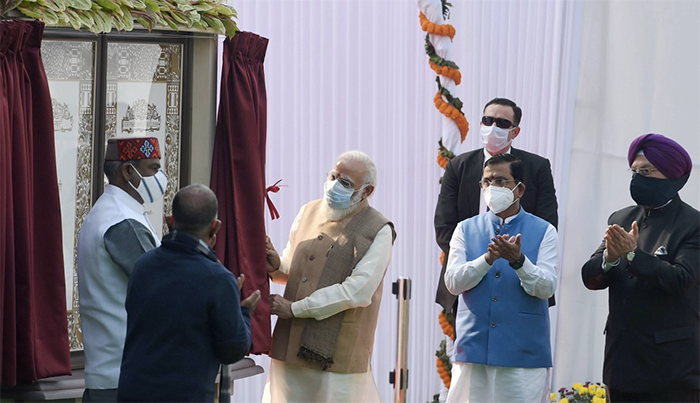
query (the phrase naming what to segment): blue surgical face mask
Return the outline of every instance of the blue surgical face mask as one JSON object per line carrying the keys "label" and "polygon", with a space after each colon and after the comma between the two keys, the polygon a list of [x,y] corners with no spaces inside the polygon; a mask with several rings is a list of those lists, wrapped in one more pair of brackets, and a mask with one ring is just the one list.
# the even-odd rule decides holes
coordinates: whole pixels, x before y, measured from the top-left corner
{"label": "blue surgical face mask", "polygon": [[[345,188],[339,181],[328,179],[324,185],[325,200],[331,208],[341,210],[349,207],[357,203],[352,203],[351,199],[356,190],[352,188]],[[360,191],[367,185],[364,185],[356,191]]]}

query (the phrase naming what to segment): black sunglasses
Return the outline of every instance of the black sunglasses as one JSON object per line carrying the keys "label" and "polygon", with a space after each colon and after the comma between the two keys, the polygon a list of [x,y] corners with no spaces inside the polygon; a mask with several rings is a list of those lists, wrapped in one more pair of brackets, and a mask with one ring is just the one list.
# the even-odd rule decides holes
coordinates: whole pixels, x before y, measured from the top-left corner
{"label": "black sunglasses", "polygon": [[505,129],[508,129],[512,127],[516,127],[517,126],[510,121],[506,119],[501,118],[497,118],[489,116],[483,116],[481,120],[481,123],[487,126],[492,126],[495,121],[497,127]]}

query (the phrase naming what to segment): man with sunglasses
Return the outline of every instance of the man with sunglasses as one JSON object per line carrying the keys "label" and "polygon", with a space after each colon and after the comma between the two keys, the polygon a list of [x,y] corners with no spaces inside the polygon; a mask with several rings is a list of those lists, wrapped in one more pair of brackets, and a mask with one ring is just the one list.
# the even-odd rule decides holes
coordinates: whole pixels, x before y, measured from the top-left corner
{"label": "man with sunglasses", "polygon": [[480,183],[489,211],[459,222],[450,241],[449,259],[444,279],[446,288],[458,298],[458,308],[455,319],[457,337],[452,372],[452,383],[447,398],[447,403],[470,402],[489,403],[512,402],[543,402],[549,393],[549,369],[552,365],[549,318],[547,301],[554,293],[557,283],[557,231],[550,223],[527,212],[519,203],[528,189],[523,182],[524,164],[511,154],[499,154],[487,160]]}
{"label": "man with sunglasses", "polygon": [[690,155],[681,145],[671,139],[659,134],[646,134],[635,139],[630,145],[627,156],[632,176],[629,187],[631,197],[637,204],[612,213],[602,243],[582,268],[583,281],[588,290],[608,289],[609,311],[605,329],[606,338],[602,380],[609,389],[609,397],[611,402],[699,402],[700,396],[700,211],[682,201],[678,193],[688,180],[692,167]]}
{"label": "man with sunglasses", "polygon": [[268,241],[268,275],[276,282],[286,284],[284,295],[270,295],[271,313],[278,316],[273,336],[270,370],[263,398],[263,402],[380,402],[370,363],[382,292],[383,279],[392,255],[392,246],[396,235],[391,222],[369,205],[368,197],[375,191],[377,174],[374,162],[362,151],[350,151],[340,155],[323,185],[324,197],[310,202],[303,206],[294,221],[287,245],[280,257]]}
{"label": "man with sunglasses", "polygon": [[[437,287],[436,300],[448,313],[456,309],[456,298],[445,287],[443,279],[448,260],[449,244],[457,223],[486,211],[487,207],[483,201],[478,183],[481,177],[485,162],[492,156],[503,153],[509,153],[521,160],[523,167],[523,181],[529,189],[520,202],[525,210],[549,222],[556,228],[558,222],[557,203],[553,179],[549,160],[535,154],[513,148],[510,143],[519,135],[522,110],[511,100],[504,98],[495,98],[485,105],[480,127],[483,148],[464,153],[453,158],[447,165],[441,183],[441,188],[435,212],[434,223],[436,234],[436,241],[445,254],[444,260]],[[553,296],[549,304],[554,305]]]}

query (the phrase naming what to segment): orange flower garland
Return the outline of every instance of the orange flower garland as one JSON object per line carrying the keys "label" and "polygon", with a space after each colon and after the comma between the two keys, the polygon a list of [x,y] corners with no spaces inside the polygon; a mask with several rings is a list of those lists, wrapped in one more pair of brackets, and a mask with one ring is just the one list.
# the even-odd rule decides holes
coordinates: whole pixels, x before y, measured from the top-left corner
{"label": "orange flower garland", "polygon": [[436,365],[438,373],[446,388],[450,389],[451,381],[451,373],[452,365],[446,352],[446,342],[443,340],[440,345],[440,350],[436,351]]}
{"label": "orange flower garland", "polygon": [[444,334],[454,340],[454,328],[453,326],[447,318],[445,314],[444,309],[439,315],[439,321],[442,328]]}
{"label": "orange flower garland", "polygon": [[430,67],[439,75],[452,79],[458,86],[461,82],[461,72],[457,69],[447,66],[439,66],[435,63],[433,61],[429,61]]}
{"label": "orange flower garland", "polygon": [[445,386],[445,387],[449,389],[451,384],[451,376],[449,372],[445,367],[445,363],[441,357],[437,357],[436,364],[439,375]]}
{"label": "orange flower garland", "polygon": [[441,91],[438,91],[434,98],[434,102],[435,106],[441,113],[454,121],[457,125],[460,131],[462,143],[465,140],[469,127],[468,123],[464,115],[459,110],[443,99]]}
{"label": "orange flower garland", "polygon": [[[450,82],[447,89],[441,85],[440,76],[448,78],[457,86],[461,83],[461,73],[458,66],[452,61],[448,60],[449,54],[449,44],[436,36],[448,36],[452,42],[456,33],[455,28],[449,24],[439,24],[448,18],[451,5],[447,0],[440,0],[442,8],[442,18],[435,16],[434,22],[430,21],[423,11],[432,16],[432,11],[437,4],[437,0],[417,0],[420,10],[419,17],[422,30],[428,33],[425,38],[425,51],[429,58],[429,66],[437,75],[438,92],[434,95],[434,105],[444,116],[454,122],[460,134],[461,143],[465,140],[469,127],[468,121],[462,112],[462,101],[451,94],[449,88],[454,88]],[[440,349],[436,353],[436,368],[444,385],[448,390],[451,385],[451,374],[452,364],[448,355],[447,346],[452,350],[455,333],[454,328],[454,317],[443,310],[439,315],[439,322],[443,332],[450,340],[445,339],[440,344]],[[443,145],[443,136],[438,142],[439,146],[437,158],[437,162],[441,168],[445,169],[450,159],[454,158],[455,154],[449,149]],[[454,147],[456,142],[456,135],[453,125],[443,125],[443,133],[449,136],[446,144],[450,147]],[[433,43],[436,40],[442,40],[441,55],[438,54]],[[433,396],[433,402],[440,402],[441,393]],[[445,255],[443,252],[440,258],[441,266],[444,262]]]}
{"label": "orange flower garland", "polygon": [[451,40],[454,38],[456,31],[452,25],[448,24],[444,24],[440,25],[430,22],[424,14],[423,12],[420,12],[419,17],[422,30],[428,33],[443,36],[449,36]]}

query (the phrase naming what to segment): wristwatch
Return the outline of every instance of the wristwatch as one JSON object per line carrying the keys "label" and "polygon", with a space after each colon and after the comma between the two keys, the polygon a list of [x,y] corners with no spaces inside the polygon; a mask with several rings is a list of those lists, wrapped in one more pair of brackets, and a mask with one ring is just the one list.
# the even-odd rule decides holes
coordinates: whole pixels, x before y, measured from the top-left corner
{"label": "wristwatch", "polygon": [[635,252],[633,251],[629,251],[626,255],[626,260],[631,263],[633,260],[635,256]]}
{"label": "wristwatch", "polygon": [[509,264],[512,268],[516,270],[520,269],[523,265],[525,261],[525,255],[521,253],[519,259]]}

